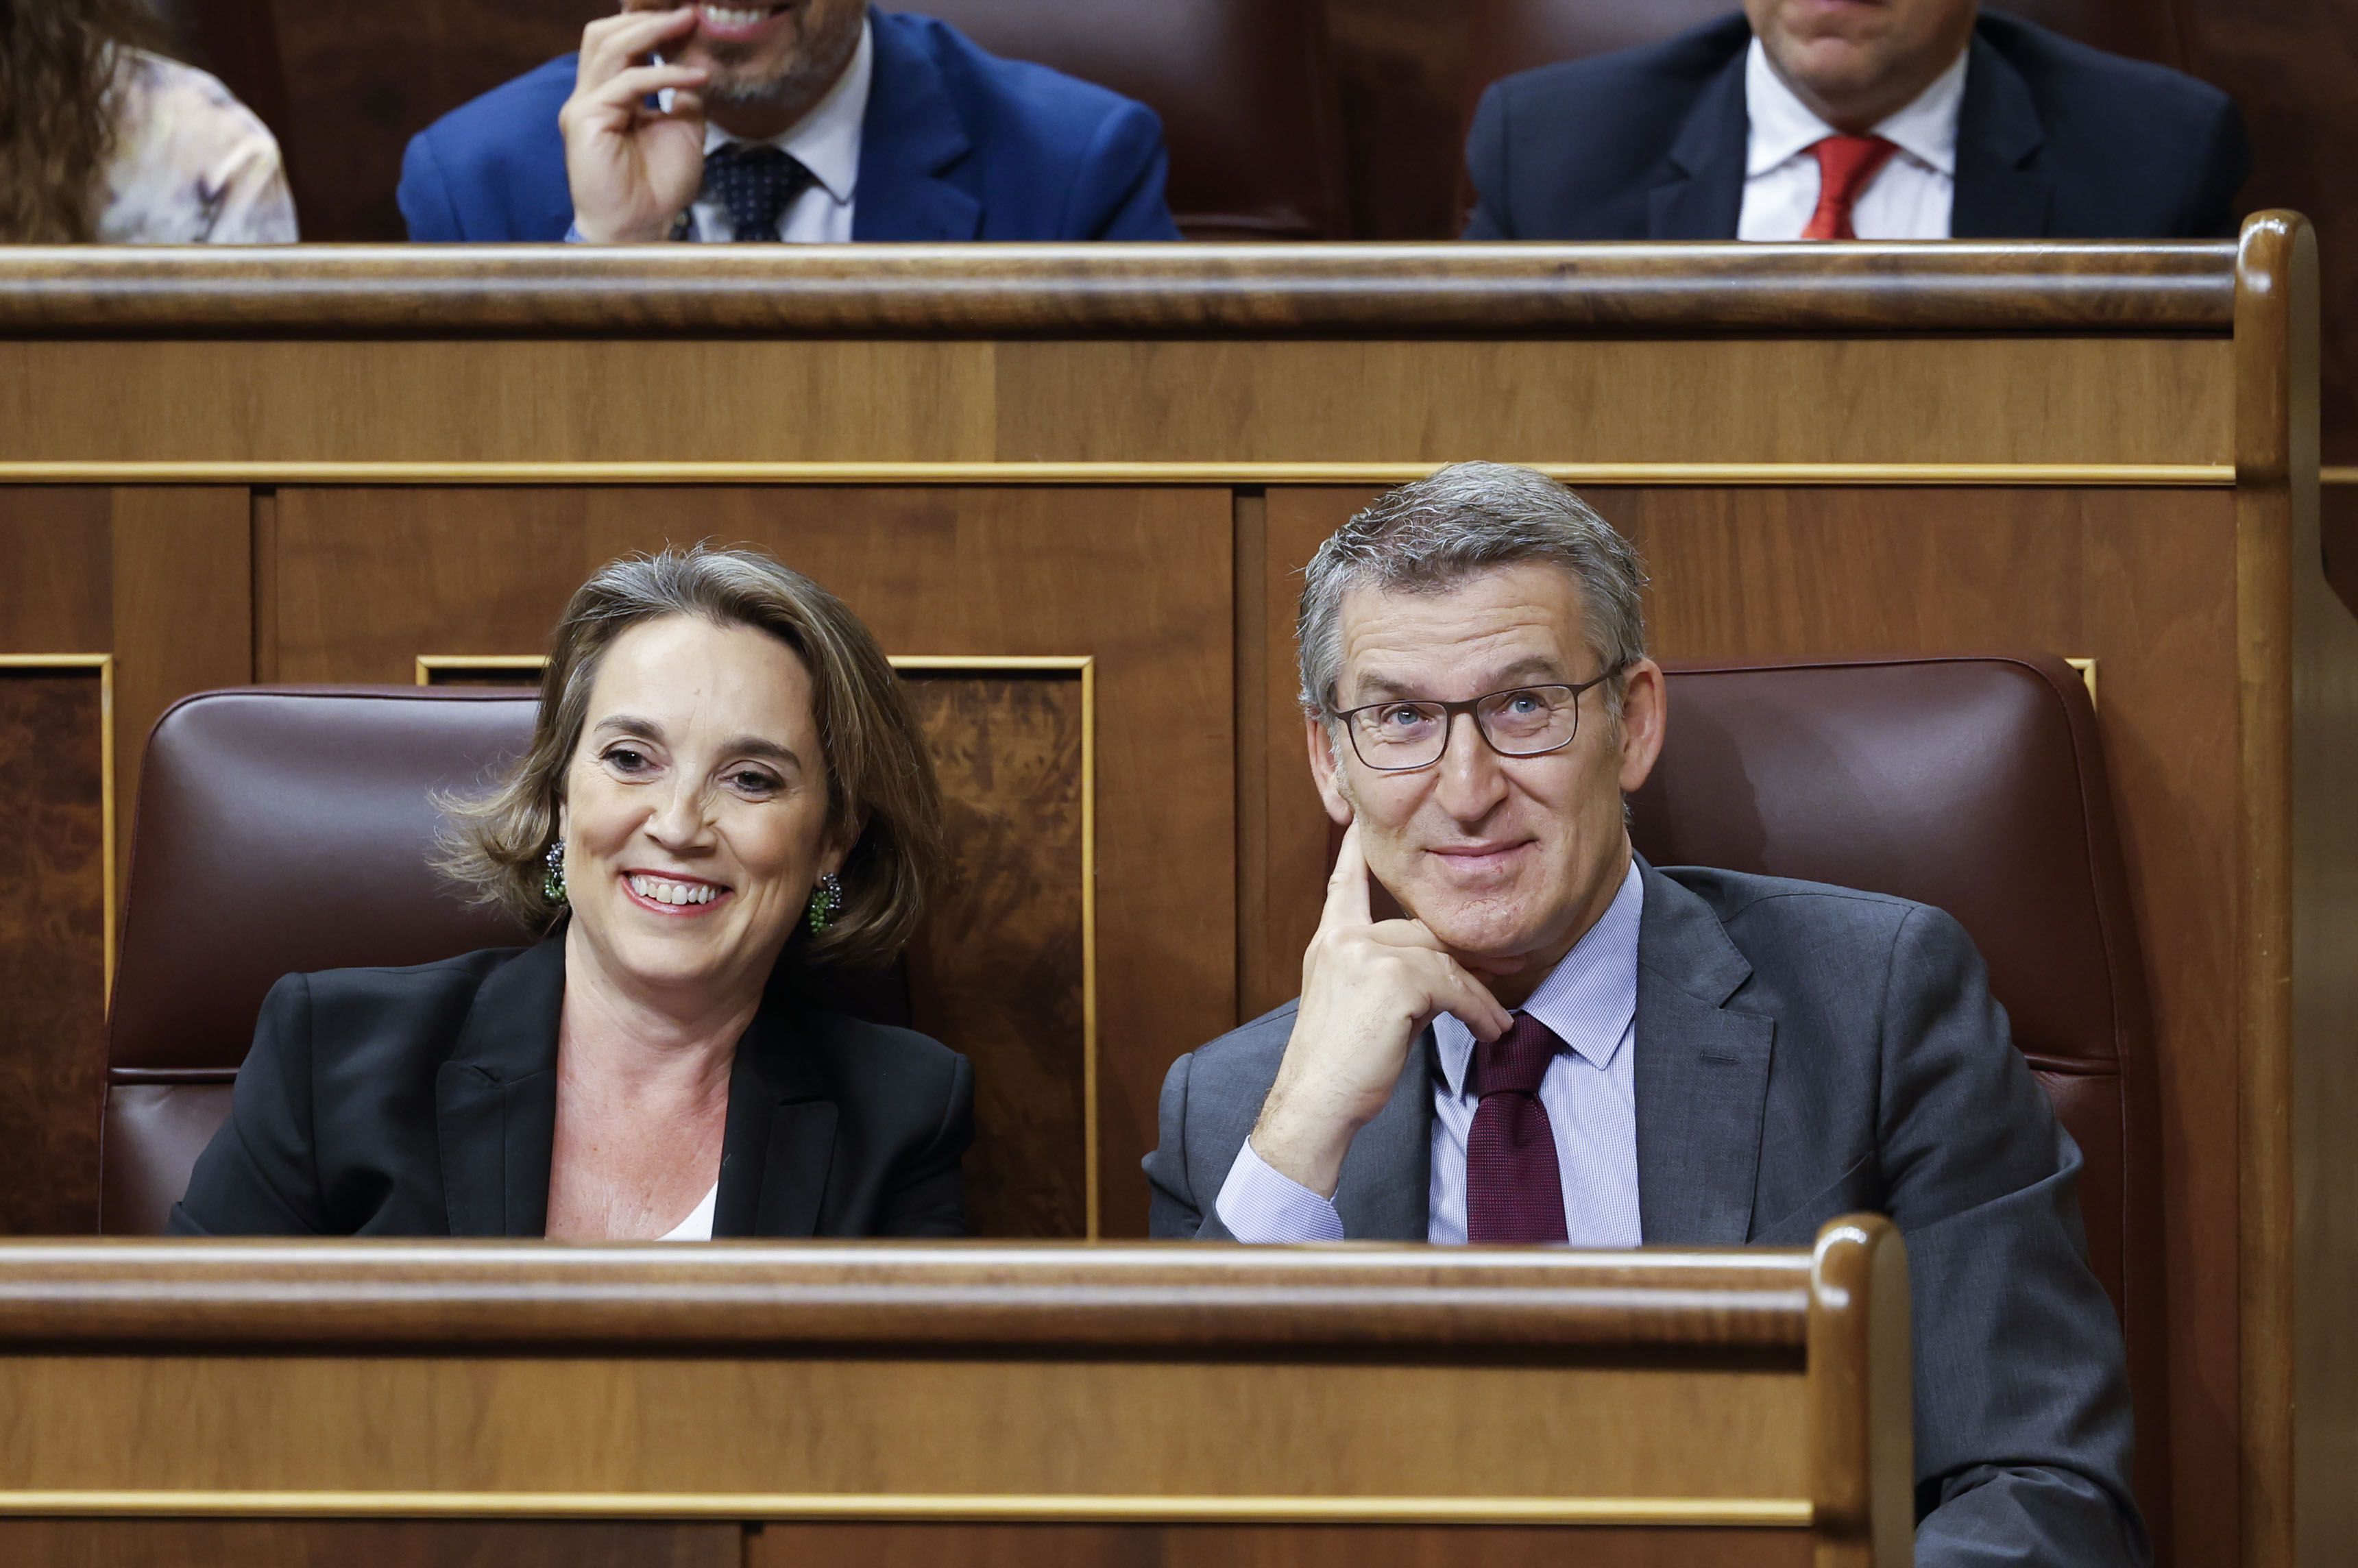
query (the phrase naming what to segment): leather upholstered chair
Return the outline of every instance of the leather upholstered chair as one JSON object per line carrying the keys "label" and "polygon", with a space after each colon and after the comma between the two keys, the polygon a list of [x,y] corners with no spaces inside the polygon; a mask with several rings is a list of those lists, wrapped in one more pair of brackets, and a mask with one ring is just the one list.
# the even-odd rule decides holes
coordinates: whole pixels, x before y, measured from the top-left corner
{"label": "leather upholstered chair", "polygon": [[1195,240],[1309,240],[1347,237],[1340,111],[1322,0],[1187,0],[1160,4],[1109,4],[1107,0],[913,0],[897,7],[946,20],[994,54],[1042,63],[1145,103],[1162,118],[1170,156],[1169,203],[1181,231]]}
{"label": "leather upholstered chair", "polygon": [[[2136,1412],[2136,1491],[2156,1541],[2169,1541],[2169,1414],[2157,1070],[2144,975],[2092,701],[2081,675],[2060,658],[1961,655],[1787,661],[1666,662],[1670,718],[1665,750],[1646,786],[1630,799],[1632,841],[1655,866],[1696,865],[1866,889],[1937,906],[1956,917],[1975,941],[2020,1049],[2085,1158],[2079,1193],[2093,1269],[2120,1313]],[[1379,913],[1397,912],[1378,889]],[[1329,831],[1329,864],[1341,836]]]}
{"label": "leather upholstered chair", "polygon": [[[114,989],[102,1139],[101,1230],[112,1234],[159,1233],[200,1152],[227,1115],[231,1085],[250,1044],[263,996],[283,974],[341,967],[412,965],[534,938],[500,914],[471,905],[426,863],[439,824],[432,792],[475,788],[529,746],[536,696],[517,689],[332,687],[232,689],[192,696],[168,709],[151,732],[141,778],[122,947]],[[908,1022],[906,974],[830,987],[826,1003],[882,1022]]]}
{"label": "leather upholstered chair", "polygon": [[1670,664],[1668,742],[1654,775],[1631,802],[1635,844],[1656,865],[1694,864],[1857,887],[1933,904],[1958,918],[1977,944],[2020,1048],[2086,1159],[2080,1192],[2091,1261],[2123,1318],[2137,1419],[2137,1491],[2156,1539],[2168,1541],[2168,1411],[2158,1087],[2147,997],[2092,700],[2079,673],[2056,658],[1957,656],[1877,660]]}

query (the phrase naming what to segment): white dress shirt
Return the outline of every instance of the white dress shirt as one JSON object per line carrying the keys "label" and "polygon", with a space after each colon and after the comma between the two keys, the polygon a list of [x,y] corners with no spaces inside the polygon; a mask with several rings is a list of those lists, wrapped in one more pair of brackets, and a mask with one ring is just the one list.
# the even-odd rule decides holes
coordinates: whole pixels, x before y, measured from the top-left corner
{"label": "white dress shirt", "polygon": [[[1954,62],[1914,100],[1873,127],[1871,134],[1885,138],[1898,148],[1860,194],[1851,212],[1854,232],[1862,240],[1947,239],[1951,232],[1959,113],[1964,90],[1968,54],[1962,50]],[[1750,44],[1745,67],[1748,125],[1747,168],[1737,232],[1740,241],[1797,241],[1815,211],[1820,193],[1820,171],[1811,146],[1837,132],[1801,103],[1771,66],[1758,37]]]}
{"label": "white dress shirt", "polygon": [[668,1241],[708,1240],[712,1238],[712,1228],[717,1206],[718,1181],[695,1207],[675,1228],[656,1239]]}
{"label": "white dress shirt", "polygon": [[[852,60],[828,93],[789,130],[765,143],[790,154],[812,172],[814,182],[781,216],[780,237],[786,243],[846,243],[850,242],[862,131],[873,72],[871,25],[865,20]],[[690,237],[701,243],[725,243],[734,239],[734,226],[726,206],[711,196],[702,195],[689,208]],[[741,139],[730,136],[708,119],[705,138],[706,154]]]}
{"label": "white dress shirt", "polygon": [[[1520,1009],[1544,1022],[1565,1045],[1550,1062],[1538,1092],[1555,1141],[1569,1244],[1576,1247],[1632,1248],[1641,1244],[1636,1135],[1634,1070],[1638,944],[1643,899],[1642,877],[1634,859],[1612,903]],[[1445,1013],[1433,1025],[1436,1052],[1427,1240],[1460,1244],[1466,1239],[1466,1143],[1480,1098],[1466,1084],[1476,1044],[1470,1030]],[[1248,1243],[1346,1239],[1334,1203],[1269,1167],[1246,1141],[1215,1202],[1215,1212],[1232,1238]]]}
{"label": "white dress shirt", "polygon": [[[815,181],[781,216],[780,235],[785,243],[847,243],[851,241],[862,133],[873,75],[872,24],[865,20],[852,59],[827,94],[791,128],[763,143],[787,152],[810,170]],[[699,192],[674,236],[702,243],[726,243],[734,239],[734,224],[724,202]],[[731,136],[708,118],[704,140],[705,155],[742,139]],[[668,89],[657,95],[660,105],[668,113],[673,95]],[[577,243],[581,237],[577,222],[565,238]]]}

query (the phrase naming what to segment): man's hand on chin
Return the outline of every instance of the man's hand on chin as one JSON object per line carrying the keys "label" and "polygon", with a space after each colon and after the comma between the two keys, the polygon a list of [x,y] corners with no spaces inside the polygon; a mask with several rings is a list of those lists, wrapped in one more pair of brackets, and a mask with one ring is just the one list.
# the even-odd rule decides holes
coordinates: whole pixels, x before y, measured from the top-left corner
{"label": "man's hand on chin", "polygon": [[1493,1039],[1511,1026],[1511,1017],[1477,977],[1447,952],[1438,937],[1419,920],[1373,920],[1366,865],[1356,820],[1344,838],[1317,933],[1305,952],[1302,999],[1282,1062],[1249,1141],[1263,1163],[1311,1191],[1332,1197],[1352,1140],[1382,1108],[1395,1089],[1412,1042],[1440,1012],[1453,1013],[1480,1039]]}

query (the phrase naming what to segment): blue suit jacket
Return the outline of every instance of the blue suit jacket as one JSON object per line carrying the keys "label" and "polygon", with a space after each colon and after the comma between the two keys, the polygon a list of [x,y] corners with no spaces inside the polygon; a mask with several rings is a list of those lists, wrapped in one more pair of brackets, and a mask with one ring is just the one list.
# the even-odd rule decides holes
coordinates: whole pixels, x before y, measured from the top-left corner
{"label": "blue suit jacket", "polygon": [[[1158,117],[1141,104],[1041,66],[993,58],[944,22],[873,11],[873,78],[862,135],[853,226],[855,241],[1177,240],[1165,201],[1166,160]],[[398,199],[413,241],[560,242],[574,217],[557,117],[576,81],[576,57],[567,55],[446,114],[410,142]]]}
{"label": "blue suit jacket", "polygon": [[[2252,161],[2235,104],[2216,89],[2163,68],[2104,54],[2016,19],[1985,12],[1975,25],[1961,109],[1952,232],[1953,238],[2192,238],[2233,234],[2233,201]],[[1740,14],[1655,45],[1521,73],[1494,84],[1483,97],[1469,136],[1466,163],[1479,199],[1465,235],[1470,239],[1735,239],[1742,200],[1747,131],[1744,66],[1751,31]]]}

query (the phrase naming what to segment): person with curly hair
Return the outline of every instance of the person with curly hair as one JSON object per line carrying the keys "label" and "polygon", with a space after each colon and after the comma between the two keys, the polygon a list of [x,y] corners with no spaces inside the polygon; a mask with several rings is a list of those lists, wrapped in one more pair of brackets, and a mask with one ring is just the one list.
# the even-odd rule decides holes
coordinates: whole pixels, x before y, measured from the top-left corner
{"label": "person with curly hair", "polygon": [[0,0],[0,243],[291,243],[297,238],[296,217],[276,141],[261,121],[212,76],[152,50],[160,32],[149,0]]}

